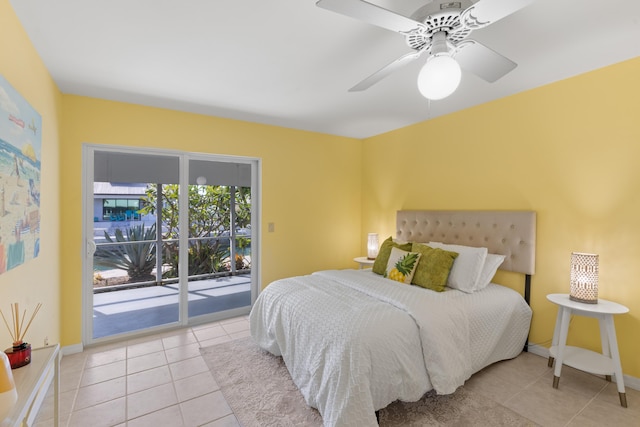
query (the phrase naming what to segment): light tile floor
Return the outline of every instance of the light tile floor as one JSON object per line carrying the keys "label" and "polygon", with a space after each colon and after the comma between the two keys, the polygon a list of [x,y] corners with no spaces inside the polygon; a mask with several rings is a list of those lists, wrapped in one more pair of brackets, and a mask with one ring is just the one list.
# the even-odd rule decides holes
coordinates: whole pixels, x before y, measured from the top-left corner
{"label": "light tile floor", "polygon": [[558,389],[553,389],[553,368],[547,367],[547,359],[531,353],[522,353],[517,358],[496,363],[475,374],[465,383],[464,387],[479,392],[532,421],[532,425],[582,427],[597,426],[636,427],[640,426],[640,392],[626,387],[628,409],[620,406],[616,383],[605,381],[604,376],[596,376],[563,365]]}
{"label": "light tile floor", "polygon": [[[71,427],[105,427],[109,426],[128,427],[175,427],[186,426],[231,427],[239,426],[201,355],[198,349],[249,335],[248,315],[235,318],[116,343],[89,348],[81,353],[63,356],[60,367],[60,425]],[[53,396],[50,390],[36,419],[35,427],[53,426]]]}
{"label": "light tile floor", "polygon": [[[236,318],[89,349],[81,353],[65,356],[61,363],[60,406],[61,426],[174,427],[186,426],[233,427],[240,426],[199,353],[200,348],[249,335],[248,315]],[[627,387],[628,409],[620,407],[615,383],[608,383],[602,378],[563,366],[559,389],[552,389],[553,370],[547,367],[547,359],[530,353],[523,353],[515,359],[497,363],[475,374],[463,387],[479,392],[531,420],[531,425],[552,426],[640,426],[640,392]],[[36,420],[36,427],[52,426],[52,397],[50,392]]]}

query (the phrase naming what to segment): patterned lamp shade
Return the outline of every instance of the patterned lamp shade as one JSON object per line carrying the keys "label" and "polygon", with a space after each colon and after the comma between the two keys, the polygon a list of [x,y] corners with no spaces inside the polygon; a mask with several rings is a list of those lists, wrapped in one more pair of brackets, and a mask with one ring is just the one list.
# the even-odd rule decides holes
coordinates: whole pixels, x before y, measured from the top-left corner
{"label": "patterned lamp shade", "polygon": [[595,254],[580,253],[574,252],[571,255],[570,297],[571,300],[584,303],[597,304],[598,294],[599,255]]}
{"label": "patterned lamp shade", "polygon": [[374,259],[377,257],[379,249],[379,245],[378,234],[376,233],[370,233],[368,234],[367,245],[367,258],[370,259]]}
{"label": "patterned lamp shade", "polygon": [[9,360],[5,353],[0,351],[0,422],[7,416],[17,400],[17,394],[15,385]]}

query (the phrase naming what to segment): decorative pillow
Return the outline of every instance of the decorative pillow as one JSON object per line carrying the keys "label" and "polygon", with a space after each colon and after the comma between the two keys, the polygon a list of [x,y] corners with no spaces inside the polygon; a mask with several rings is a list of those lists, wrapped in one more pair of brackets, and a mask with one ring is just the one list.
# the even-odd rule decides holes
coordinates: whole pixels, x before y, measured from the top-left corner
{"label": "decorative pillow", "polygon": [[477,284],[476,291],[483,289],[490,283],[494,276],[497,270],[503,262],[505,258],[505,255],[487,254],[483,268]]}
{"label": "decorative pillow", "polygon": [[394,247],[407,251],[411,251],[411,243],[400,244],[394,242],[391,236],[382,243],[377,256],[374,262],[372,269],[373,272],[380,275],[384,275],[385,273],[391,250]]}
{"label": "decorative pillow", "polygon": [[483,268],[488,251],[487,248],[479,248],[460,245],[446,244],[435,242],[429,242],[429,246],[455,252],[459,254],[454,263],[448,278],[447,285],[452,288],[460,290],[467,293],[471,293],[476,290],[477,284]]}
{"label": "decorative pillow", "polygon": [[415,285],[439,292],[444,291],[446,286],[448,277],[455,260],[458,256],[458,253],[430,247],[426,245],[418,243],[413,243],[411,251],[421,253],[421,257],[419,261],[411,283]]}
{"label": "decorative pillow", "polygon": [[395,247],[391,249],[384,277],[406,284],[410,284],[413,277],[419,261],[421,257],[421,253],[405,251]]}

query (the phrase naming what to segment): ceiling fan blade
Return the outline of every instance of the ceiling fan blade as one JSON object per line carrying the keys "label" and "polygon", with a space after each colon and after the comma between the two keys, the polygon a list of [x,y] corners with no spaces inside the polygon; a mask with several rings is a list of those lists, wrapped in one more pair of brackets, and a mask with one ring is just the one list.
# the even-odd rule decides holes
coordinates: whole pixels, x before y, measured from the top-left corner
{"label": "ceiling fan blade", "polygon": [[460,66],[466,70],[475,74],[488,82],[494,82],[514,69],[518,64],[478,42],[470,39],[466,39],[457,45],[453,56]]}
{"label": "ceiling fan blade", "polygon": [[315,4],[319,7],[351,17],[380,27],[401,33],[407,33],[423,26],[422,23],[362,0],[320,0]]}
{"label": "ceiling fan blade", "polygon": [[412,52],[397,59],[374,73],[349,89],[349,92],[353,92],[364,91],[390,74],[395,71],[406,65],[420,56],[422,52]]}
{"label": "ceiling fan blade", "polygon": [[476,3],[465,10],[461,13],[460,18],[462,25],[473,30],[482,28],[499,20],[531,4],[535,0],[481,0]]}

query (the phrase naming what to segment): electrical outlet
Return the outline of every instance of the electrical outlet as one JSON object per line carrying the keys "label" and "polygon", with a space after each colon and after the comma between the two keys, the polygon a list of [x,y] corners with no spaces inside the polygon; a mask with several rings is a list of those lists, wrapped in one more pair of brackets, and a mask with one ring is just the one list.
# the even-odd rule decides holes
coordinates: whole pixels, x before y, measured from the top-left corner
{"label": "electrical outlet", "polygon": [[48,346],[49,344],[49,342],[48,337],[45,337],[44,340],[44,346]]}
{"label": "electrical outlet", "polygon": [[275,224],[273,222],[269,222],[271,223],[268,223],[268,232],[274,232],[275,230]]}

